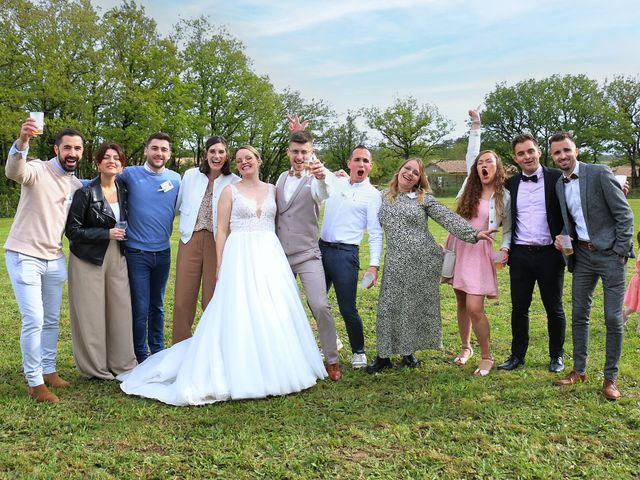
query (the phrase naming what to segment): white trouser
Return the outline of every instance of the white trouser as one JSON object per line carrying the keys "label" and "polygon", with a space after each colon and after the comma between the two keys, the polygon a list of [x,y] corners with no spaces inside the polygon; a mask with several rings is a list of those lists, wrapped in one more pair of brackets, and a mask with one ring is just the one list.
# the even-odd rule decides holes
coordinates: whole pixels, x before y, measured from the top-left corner
{"label": "white trouser", "polygon": [[43,374],[56,372],[56,361],[58,330],[63,287],[67,275],[64,257],[54,260],[45,260],[11,251],[5,251],[6,265],[21,314],[22,320],[20,341],[23,361],[23,369],[29,386],[33,387],[43,384]]}

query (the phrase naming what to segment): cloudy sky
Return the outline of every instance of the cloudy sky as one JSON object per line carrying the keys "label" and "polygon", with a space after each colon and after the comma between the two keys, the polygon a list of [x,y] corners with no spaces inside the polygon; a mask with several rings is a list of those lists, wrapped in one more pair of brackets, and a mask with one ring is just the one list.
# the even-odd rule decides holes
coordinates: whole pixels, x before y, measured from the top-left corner
{"label": "cloudy sky", "polygon": [[[232,35],[242,41],[257,73],[268,75],[278,90],[290,86],[308,99],[324,99],[339,113],[366,106],[387,107],[398,96],[413,95],[422,103],[431,103],[457,124],[456,134],[463,133],[467,108],[478,105],[499,81],[510,85],[528,78],[542,78],[554,74],[585,74],[600,81],[617,74],[640,75],[640,8],[636,0],[531,0],[527,1],[505,0],[462,1],[457,0],[227,0],[138,0],[145,8],[146,14],[156,20],[161,33],[168,33],[176,19],[208,15],[213,24],[225,26]],[[91,0],[104,11],[121,2],[113,0]]]}

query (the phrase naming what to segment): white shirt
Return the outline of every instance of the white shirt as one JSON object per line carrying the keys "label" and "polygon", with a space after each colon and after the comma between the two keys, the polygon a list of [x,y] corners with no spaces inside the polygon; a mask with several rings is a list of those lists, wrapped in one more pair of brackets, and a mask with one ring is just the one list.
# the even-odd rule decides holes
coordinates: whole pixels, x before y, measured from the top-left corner
{"label": "white shirt", "polygon": [[[324,179],[320,180],[314,177],[310,185],[312,197],[319,206],[320,204],[329,197],[329,191],[328,186]],[[283,190],[285,203],[289,201],[297,189],[300,183],[303,179],[303,177],[299,177],[287,175],[285,179],[284,189]],[[327,175],[328,170],[325,168],[325,175]]]}
{"label": "white shirt", "polygon": [[[564,183],[564,195],[567,208],[575,222],[576,232],[579,240],[590,241],[590,238],[587,230],[582,207],[580,195],[579,179],[571,179],[568,183]],[[573,171],[567,176],[563,171],[563,178],[570,178],[570,174],[575,174],[579,176],[579,162],[577,162]]]}
{"label": "white shirt", "polygon": [[13,155],[16,153],[20,153],[23,159],[26,160],[28,152],[29,152],[29,145],[27,144],[22,151],[17,148],[17,139],[12,145],[9,152],[9,155]]}
{"label": "white shirt", "polygon": [[334,190],[329,197],[326,203],[320,238],[327,242],[357,245],[361,243],[366,228],[369,236],[369,246],[370,266],[379,266],[383,241],[383,232],[378,217],[382,201],[382,195],[370,182],[368,178],[361,182],[351,184],[348,177],[336,177],[332,173],[327,176],[326,180]]}
{"label": "white shirt", "polygon": [[109,206],[110,206],[115,218],[116,222],[119,222],[121,219],[121,214],[120,207],[118,202],[112,203],[109,202]]}

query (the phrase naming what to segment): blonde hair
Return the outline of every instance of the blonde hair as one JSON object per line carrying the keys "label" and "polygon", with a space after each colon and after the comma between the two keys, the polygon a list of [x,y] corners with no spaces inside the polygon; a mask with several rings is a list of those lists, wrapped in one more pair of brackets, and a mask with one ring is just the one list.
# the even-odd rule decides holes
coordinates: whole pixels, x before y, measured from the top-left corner
{"label": "blonde hair", "polygon": [[482,184],[477,169],[477,164],[480,157],[488,153],[492,155],[496,162],[496,174],[493,181],[494,191],[495,212],[498,219],[504,220],[504,185],[506,178],[506,172],[500,157],[497,153],[492,150],[482,150],[476,157],[473,165],[469,174],[465,188],[458,202],[456,213],[468,220],[476,216],[480,198],[482,194]]}
{"label": "blonde hair", "polygon": [[244,149],[248,150],[260,161],[262,160],[260,154],[257,150],[257,149],[250,145],[244,145],[237,148],[234,157],[235,157],[240,150]]}
{"label": "blonde hair", "polygon": [[398,192],[398,176],[403,167],[410,161],[414,161],[418,164],[419,178],[417,183],[412,187],[411,191],[416,192],[418,200],[422,203],[424,200],[425,193],[431,193],[432,191],[426,175],[424,165],[421,158],[416,157],[411,157],[403,162],[397,169],[388,185],[388,189],[385,196],[392,202],[396,200]]}

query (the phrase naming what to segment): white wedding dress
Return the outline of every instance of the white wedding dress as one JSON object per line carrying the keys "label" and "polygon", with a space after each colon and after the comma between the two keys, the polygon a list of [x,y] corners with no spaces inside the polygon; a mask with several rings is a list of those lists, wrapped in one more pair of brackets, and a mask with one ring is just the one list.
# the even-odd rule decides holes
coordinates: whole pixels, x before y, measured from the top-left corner
{"label": "white wedding dress", "polygon": [[118,376],[123,391],[128,394],[152,398],[171,405],[198,405],[233,399],[260,398],[297,392],[310,387],[327,374],[300,298],[298,288],[274,229],[276,209],[274,188],[270,187],[259,213],[255,201],[243,196],[232,184],[231,232],[225,244],[221,269],[213,298],[204,312],[192,337],[153,355],[130,372]]}

